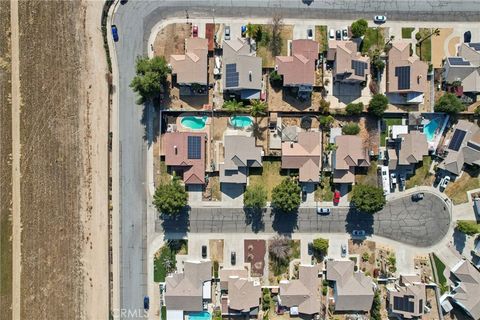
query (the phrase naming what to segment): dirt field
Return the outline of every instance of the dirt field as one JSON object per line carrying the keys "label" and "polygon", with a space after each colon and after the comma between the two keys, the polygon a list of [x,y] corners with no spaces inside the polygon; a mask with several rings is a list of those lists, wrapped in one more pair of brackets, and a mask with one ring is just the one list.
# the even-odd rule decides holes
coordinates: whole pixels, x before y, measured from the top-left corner
{"label": "dirt field", "polygon": [[191,24],[186,24],[174,23],[168,25],[161,29],[161,30],[157,35],[154,42],[154,56],[165,56],[168,62],[170,54],[183,54],[185,49],[185,39],[191,37]]}
{"label": "dirt field", "polygon": [[102,2],[85,3],[69,1],[57,2],[29,1],[18,4],[20,94],[21,98],[20,131],[21,154],[20,159],[21,264],[20,285],[20,318],[25,319],[104,319],[108,317],[108,232],[107,157],[107,103],[106,64],[99,27]]}
{"label": "dirt field", "polygon": [[11,154],[12,150],[11,135],[11,117],[12,117],[10,96],[11,94],[11,86],[10,81],[11,77],[10,50],[9,34],[10,26],[10,1],[0,1],[0,44],[0,87],[0,129],[0,171],[0,260],[0,311],[0,319],[11,319],[12,285],[12,244],[11,240],[12,232],[11,220],[12,184],[12,177]]}
{"label": "dirt field", "polygon": [[222,239],[218,240],[209,240],[209,245],[210,259],[213,261],[218,261],[219,263],[223,263],[224,249],[224,241],[225,240]]}

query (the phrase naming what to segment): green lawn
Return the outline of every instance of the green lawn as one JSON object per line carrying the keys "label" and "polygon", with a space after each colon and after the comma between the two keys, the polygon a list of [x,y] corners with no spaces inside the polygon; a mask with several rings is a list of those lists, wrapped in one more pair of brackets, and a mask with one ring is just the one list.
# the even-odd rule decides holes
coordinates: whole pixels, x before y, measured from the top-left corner
{"label": "green lawn", "polygon": [[320,52],[329,50],[328,49],[328,41],[327,26],[324,25],[320,26],[315,26],[315,42],[316,40],[319,44]]}
{"label": "green lawn", "polygon": [[417,186],[427,185],[426,186],[432,185],[435,176],[428,172],[431,165],[432,160],[430,156],[424,156],[423,159],[422,164],[421,166],[416,168],[415,175],[411,176],[406,182],[406,188],[408,189]]}
{"label": "green lawn", "polygon": [[363,40],[361,46],[361,50],[363,54],[367,54],[369,51],[373,51],[375,49],[379,49],[377,50],[383,51],[384,45],[385,45],[385,41],[383,33],[383,29],[379,28],[368,28],[366,32]]}
{"label": "green lawn", "polygon": [[249,169],[249,185],[261,185],[265,187],[267,191],[267,197],[268,201],[271,201],[271,197],[272,191],[274,187],[281,183],[282,180],[288,176],[286,170],[281,170],[281,161],[274,160],[276,161],[263,161],[263,168],[253,168]]}
{"label": "green lawn", "polygon": [[176,262],[176,254],[187,254],[187,240],[171,240],[157,251],[154,258],[154,282],[164,282],[167,275],[175,270]]}
{"label": "green lawn", "polygon": [[[431,37],[422,42],[422,43],[421,47],[417,46],[416,47],[416,53],[420,58],[423,61],[431,62]],[[420,28],[418,33],[420,34],[421,38],[422,39],[430,34],[431,30],[432,29],[426,28]]]}
{"label": "green lawn", "polygon": [[314,198],[315,196],[315,201],[333,201],[334,189],[331,183],[331,177],[332,176],[328,175],[327,176],[323,176],[321,180],[321,184],[317,186],[317,188],[315,191]]}
{"label": "green lawn", "polygon": [[436,272],[437,276],[435,277],[437,282],[440,286],[440,288],[443,294],[447,284],[447,281],[444,275],[445,268],[446,268],[443,262],[434,254],[432,254],[433,256],[433,260],[436,268]]}
{"label": "green lawn", "polygon": [[395,125],[402,125],[402,119],[400,118],[386,118],[388,119],[384,119],[384,120],[386,124],[386,131],[380,133],[380,145],[382,146],[386,146],[386,138],[388,137],[389,127]]}
{"label": "green lawn", "polygon": [[414,31],[415,28],[411,27],[405,27],[403,28],[402,29],[402,38],[405,39],[410,39],[413,31]]}
{"label": "green lawn", "polygon": [[472,220],[459,220],[458,219],[457,224],[461,222],[465,223],[465,224],[469,225],[469,226],[472,230],[476,230],[475,234],[476,234],[480,233],[480,224],[476,222],[478,221]]}
{"label": "green lawn", "polygon": [[292,258],[295,259],[299,259],[300,257],[301,251],[300,244],[301,244],[300,240],[293,240],[290,242],[290,246],[292,251]]}

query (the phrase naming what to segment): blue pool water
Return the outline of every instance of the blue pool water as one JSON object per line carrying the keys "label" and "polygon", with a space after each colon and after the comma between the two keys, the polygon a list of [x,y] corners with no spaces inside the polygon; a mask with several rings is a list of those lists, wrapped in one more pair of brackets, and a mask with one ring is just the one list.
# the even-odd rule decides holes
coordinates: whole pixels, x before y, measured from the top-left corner
{"label": "blue pool water", "polygon": [[199,130],[204,128],[206,124],[207,118],[207,116],[200,117],[190,116],[186,116],[181,119],[181,122],[182,126],[195,130]]}
{"label": "blue pool water", "polygon": [[423,131],[427,138],[427,142],[428,140],[430,142],[434,140],[435,136],[435,134],[437,130],[441,124],[441,118],[434,118],[426,125],[424,127]]}
{"label": "blue pool water", "polygon": [[210,320],[211,318],[211,316],[209,312],[198,312],[200,313],[195,313],[189,314],[189,320]]}
{"label": "blue pool water", "polygon": [[253,123],[253,121],[251,117],[245,116],[234,116],[230,118],[230,123],[235,127],[239,128],[248,127],[252,125]]}

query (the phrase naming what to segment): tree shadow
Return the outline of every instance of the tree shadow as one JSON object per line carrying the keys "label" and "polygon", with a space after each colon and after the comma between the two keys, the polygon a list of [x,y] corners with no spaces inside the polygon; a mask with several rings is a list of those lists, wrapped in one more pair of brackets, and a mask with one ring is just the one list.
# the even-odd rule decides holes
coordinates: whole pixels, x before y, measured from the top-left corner
{"label": "tree shadow", "polygon": [[187,206],[178,213],[174,215],[170,215],[162,213],[159,218],[162,220],[161,224],[166,238],[169,238],[169,234],[174,234],[179,235],[186,236],[190,229],[190,225],[189,214],[191,208]]}
{"label": "tree shadow", "polygon": [[144,128],[143,140],[147,142],[148,147],[149,147],[156,142],[159,135],[159,110],[155,107],[153,103],[145,103],[143,106],[142,117],[140,121]]}
{"label": "tree shadow", "polygon": [[272,209],[270,215],[273,216],[272,229],[281,235],[289,235],[295,231],[298,227],[298,211],[290,212],[285,212],[281,210],[277,209]]}
{"label": "tree shadow", "polygon": [[352,235],[354,231],[364,231],[366,235],[370,235],[374,233],[373,225],[374,221],[374,214],[364,213],[359,211],[354,208],[350,208],[347,214],[346,219],[346,223],[345,228],[346,232]]}
{"label": "tree shadow", "polygon": [[456,228],[454,229],[453,238],[453,242],[456,250],[461,254],[462,254],[465,247],[466,241],[466,235],[462,232]]}
{"label": "tree shadow", "polygon": [[257,233],[265,230],[265,224],[263,220],[263,215],[265,211],[265,209],[259,208],[244,208],[245,218],[245,224],[247,225],[251,225],[253,233]]}

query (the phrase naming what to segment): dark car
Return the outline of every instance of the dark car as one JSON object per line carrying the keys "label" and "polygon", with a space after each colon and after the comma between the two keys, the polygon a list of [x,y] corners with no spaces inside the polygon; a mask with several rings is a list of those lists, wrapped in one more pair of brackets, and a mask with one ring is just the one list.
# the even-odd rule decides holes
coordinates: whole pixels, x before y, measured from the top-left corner
{"label": "dark car", "polygon": [[120,4],[123,5],[127,3],[129,1],[127,0],[120,0]]}
{"label": "dark car", "polygon": [[237,252],[233,251],[231,253],[231,265],[233,265],[233,267],[236,263],[236,253]]}
{"label": "dark car", "polygon": [[118,34],[118,30],[116,26],[117,25],[112,25],[111,30],[112,31],[112,35],[114,42],[118,42],[119,38]]}
{"label": "dark car", "polygon": [[470,31],[466,31],[464,34],[464,43],[470,43],[471,41],[471,33]]}
{"label": "dark car", "polygon": [[335,35],[336,40],[340,40],[342,39],[342,35],[341,30],[336,30],[336,37]]}
{"label": "dark car", "polygon": [[202,258],[206,258],[207,256],[207,247],[208,246],[204,245],[202,247]]}
{"label": "dark car", "polygon": [[198,27],[197,25],[193,25],[192,30],[192,36],[194,37],[198,37]]}
{"label": "dark car", "polygon": [[416,193],[411,196],[413,202],[414,201],[416,202],[422,200],[424,197],[424,193]]}
{"label": "dark car", "polygon": [[149,297],[147,296],[145,296],[143,301],[144,307],[145,310],[149,310]]}

